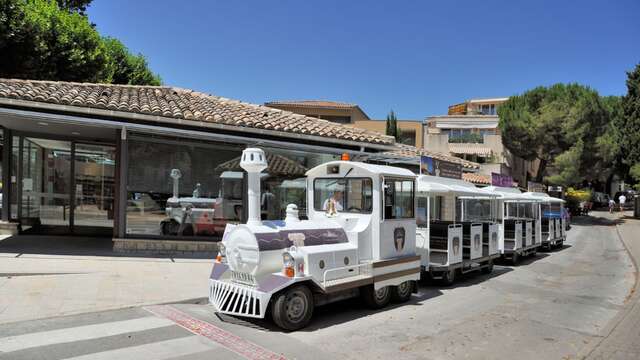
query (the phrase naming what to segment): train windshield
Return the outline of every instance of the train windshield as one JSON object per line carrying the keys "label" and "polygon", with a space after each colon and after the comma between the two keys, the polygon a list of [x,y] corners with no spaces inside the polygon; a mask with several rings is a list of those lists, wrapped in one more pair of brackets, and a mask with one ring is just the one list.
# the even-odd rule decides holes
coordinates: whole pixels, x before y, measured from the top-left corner
{"label": "train windshield", "polygon": [[314,209],[317,211],[327,211],[331,206],[337,212],[364,213],[371,213],[372,209],[372,180],[368,178],[320,178],[314,180]]}

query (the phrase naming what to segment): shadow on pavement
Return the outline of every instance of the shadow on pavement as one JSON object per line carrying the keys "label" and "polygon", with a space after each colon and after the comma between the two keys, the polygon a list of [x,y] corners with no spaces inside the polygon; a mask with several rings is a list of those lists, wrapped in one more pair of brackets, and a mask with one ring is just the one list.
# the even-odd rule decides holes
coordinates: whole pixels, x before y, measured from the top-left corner
{"label": "shadow on pavement", "polygon": [[571,219],[571,225],[587,225],[608,226],[612,226],[624,223],[624,218],[618,218],[612,219],[604,217],[588,215],[589,216],[576,216]]}
{"label": "shadow on pavement", "polygon": [[[310,324],[304,328],[296,331],[311,332],[348,322],[358,320],[376,313],[387,311],[403,306],[422,306],[424,301],[442,295],[442,292],[438,289],[420,284],[418,294],[414,294],[409,301],[402,303],[393,303],[379,310],[372,310],[366,307],[366,306],[359,297],[352,298],[316,307]],[[264,319],[255,319],[238,317],[216,313],[217,317],[223,322],[257,329],[272,332],[288,332],[276,326],[271,320],[270,310]]]}
{"label": "shadow on pavement", "polygon": [[[534,255],[524,257],[520,256],[518,261],[516,265],[513,265],[510,260],[505,260],[507,259],[501,258],[495,263],[502,266],[510,267],[528,265],[537,261],[546,258],[556,250],[552,250],[543,252],[539,251]],[[563,249],[572,246],[564,244]]]}
{"label": "shadow on pavement", "polygon": [[421,284],[432,287],[446,289],[454,289],[460,287],[464,287],[476,285],[488,280],[513,271],[511,267],[500,266],[496,263],[493,270],[490,274],[485,274],[480,271],[475,271],[464,274],[457,273],[454,284],[448,286],[442,283],[438,280],[430,279],[421,281]]}
{"label": "shadow on pavement", "polygon": [[52,235],[15,235],[0,241],[0,253],[15,253],[17,258],[25,254],[34,255],[62,255],[85,256],[116,257],[166,258],[211,258],[211,254],[176,254],[166,255],[156,254],[126,253],[114,252],[112,248],[113,244],[111,237],[95,237]]}
{"label": "shadow on pavement", "polygon": [[[311,332],[348,322],[358,320],[367,316],[405,306],[423,306],[425,302],[443,294],[441,289],[451,289],[476,285],[514,270],[510,268],[497,266],[491,274],[483,274],[479,271],[470,273],[460,276],[452,286],[440,286],[437,281],[424,279],[418,283],[418,293],[413,295],[409,301],[402,303],[392,303],[383,309],[375,310],[368,309],[359,298],[353,298],[316,307],[310,325],[298,331]],[[269,312],[264,319],[256,319],[237,317],[217,313],[218,318],[223,322],[272,332],[286,332],[281,329],[271,322]]]}

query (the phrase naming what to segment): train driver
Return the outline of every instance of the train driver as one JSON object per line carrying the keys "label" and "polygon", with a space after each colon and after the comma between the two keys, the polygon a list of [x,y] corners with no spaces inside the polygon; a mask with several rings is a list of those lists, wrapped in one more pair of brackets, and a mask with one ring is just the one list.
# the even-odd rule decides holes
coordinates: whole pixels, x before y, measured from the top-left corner
{"label": "train driver", "polygon": [[324,201],[323,208],[324,211],[327,211],[329,207],[329,203],[332,202],[336,211],[343,211],[343,207],[341,203],[341,202],[343,198],[343,192],[341,191],[335,191],[332,196]]}

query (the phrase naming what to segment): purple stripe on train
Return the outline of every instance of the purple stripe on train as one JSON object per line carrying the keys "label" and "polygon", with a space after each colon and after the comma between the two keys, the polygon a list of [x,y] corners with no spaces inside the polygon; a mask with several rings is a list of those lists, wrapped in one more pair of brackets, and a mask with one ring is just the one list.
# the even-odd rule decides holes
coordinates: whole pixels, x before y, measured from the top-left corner
{"label": "purple stripe on train", "polygon": [[347,236],[344,230],[340,228],[334,228],[330,229],[312,229],[290,230],[286,230],[270,233],[255,233],[260,251],[266,251],[284,249],[293,246],[311,246],[329,244],[345,243],[348,242]]}

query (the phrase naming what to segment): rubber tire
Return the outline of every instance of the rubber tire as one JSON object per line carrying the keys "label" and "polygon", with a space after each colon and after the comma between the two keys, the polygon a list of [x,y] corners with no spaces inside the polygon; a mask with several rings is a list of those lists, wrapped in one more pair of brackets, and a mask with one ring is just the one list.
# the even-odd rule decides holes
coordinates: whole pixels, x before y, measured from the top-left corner
{"label": "rubber tire", "polygon": [[494,266],[493,261],[490,261],[489,265],[488,266],[481,269],[481,272],[484,274],[491,274],[493,272],[493,268]]}
{"label": "rubber tire", "polygon": [[161,231],[162,235],[174,236],[177,235],[180,226],[178,222],[172,219],[167,221],[163,221],[161,225]]}
{"label": "rubber tire", "polygon": [[[296,285],[278,294],[272,303],[271,313],[274,323],[284,330],[291,331],[297,330],[303,328],[308,324],[312,317],[314,308],[314,302],[313,295],[310,290],[306,285]],[[287,317],[286,313],[287,299],[296,292],[305,297],[308,305],[303,317],[297,321],[293,321]]]}
{"label": "rubber tire", "polygon": [[514,252],[511,258],[511,264],[514,265],[514,266],[518,264],[519,258],[519,254],[515,252]]}
{"label": "rubber tire", "polygon": [[443,274],[441,281],[443,285],[448,286],[450,286],[454,284],[456,279],[456,271],[455,269],[451,269]]}
{"label": "rubber tire", "polygon": [[361,295],[362,299],[366,305],[368,307],[372,309],[379,309],[384,307],[388,305],[391,300],[392,296],[393,290],[390,286],[384,287],[388,289],[387,290],[386,295],[381,299],[376,299],[376,292],[373,284],[361,287]]}
{"label": "rubber tire", "polygon": [[410,300],[415,285],[414,281],[406,281],[398,286],[393,286],[391,290],[392,296],[392,300],[398,303],[402,303]]}
{"label": "rubber tire", "polygon": [[193,225],[191,224],[185,224],[185,226],[183,229],[181,234],[178,235],[185,236],[194,236],[194,232]]}

